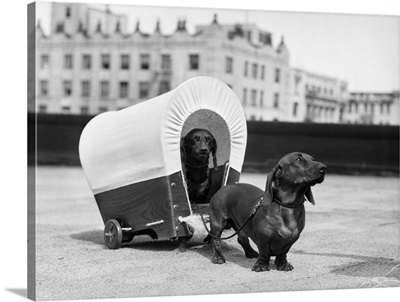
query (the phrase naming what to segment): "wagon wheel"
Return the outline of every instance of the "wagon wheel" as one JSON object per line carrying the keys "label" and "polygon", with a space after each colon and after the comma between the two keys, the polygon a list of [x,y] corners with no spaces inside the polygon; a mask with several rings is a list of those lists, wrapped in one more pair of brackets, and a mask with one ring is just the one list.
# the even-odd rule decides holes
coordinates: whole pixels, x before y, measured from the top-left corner
{"label": "wagon wheel", "polygon": [[106,246],[110,249],[117,249],[120,247],[122,240],[122,230],[121,226],[117,220],[113,219],[111,219],[106,222],[104,230],[104,238]]}

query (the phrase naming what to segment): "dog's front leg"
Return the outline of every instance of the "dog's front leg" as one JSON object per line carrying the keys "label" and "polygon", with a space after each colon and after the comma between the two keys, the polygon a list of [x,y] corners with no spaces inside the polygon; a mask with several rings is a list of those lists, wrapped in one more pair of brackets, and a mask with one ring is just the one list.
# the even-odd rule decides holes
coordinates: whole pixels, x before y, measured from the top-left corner
{"label": "dog's front leg", "polygon": [[270,268],[269,264],[271,255],[269,251],[269,246],[266,244],[265,243],[262,247],[258,246],[259,250],[259,255],[257,260],[251,270],[257,272],[268,271],[271,269]]}
{"label": "dog's front leg", "polygon": [[275,264],[278,271],[290,271],[294,269],[294,268],[287,260],[287,255],[285,254],[284,254],[277,256],[275,259]]}

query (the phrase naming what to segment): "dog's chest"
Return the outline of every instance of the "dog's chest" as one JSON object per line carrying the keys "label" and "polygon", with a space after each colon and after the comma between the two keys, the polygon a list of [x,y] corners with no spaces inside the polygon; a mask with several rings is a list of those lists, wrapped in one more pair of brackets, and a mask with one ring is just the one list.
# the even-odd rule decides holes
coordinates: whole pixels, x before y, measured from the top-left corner
{"label": "dog's chest", "polygon": [[278,207],[273,210],[273,213],[272,217],[274,217],[273,222],[276,232],[280,238],[290,241],[297,240],[300,234],[304,227],[304,212],[298,212],[291,210],[287,209],[283,209]]}

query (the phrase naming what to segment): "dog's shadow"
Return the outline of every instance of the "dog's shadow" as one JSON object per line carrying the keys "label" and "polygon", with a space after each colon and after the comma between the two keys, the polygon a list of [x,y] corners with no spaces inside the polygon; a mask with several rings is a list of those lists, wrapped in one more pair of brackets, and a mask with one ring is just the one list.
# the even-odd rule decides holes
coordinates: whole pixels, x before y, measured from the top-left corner
{"label": "dog's shadow", "polygon": [[[223,242],[221,244],[223,255],[227,263],[231,263],[242,267],[247,270],[251,270],[258,258],[247,258],[242,248],[238,247],[231,243]],[[211,263],[213,253],[213,249],[211,244],[205,244],[201,246],[194,246],[188,249],[193,250],[204,257],[209,259]],[[277,270],[274,262],[271,258],[270,263],[270,270]],[[211,265],[217,265],[216,263]]]}

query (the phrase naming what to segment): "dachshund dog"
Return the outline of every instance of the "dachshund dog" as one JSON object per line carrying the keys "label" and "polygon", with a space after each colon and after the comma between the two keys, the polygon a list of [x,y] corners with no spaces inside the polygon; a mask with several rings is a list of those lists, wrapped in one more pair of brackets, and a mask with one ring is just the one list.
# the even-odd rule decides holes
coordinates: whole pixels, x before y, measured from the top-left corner
{"label": "dachshund dog", "polygon": [[[220,237],[224,229],[233,227],[236,231],[247,221],[244,227],[238,232],[238,242],[243,247],[246,258],[258,258],[251,271],[270,271],[269,261],[271,256],[275,256],[275,264],[278,271],[290,271],[294,268],[287,260],[287,254],[292,245],[296,242],[305,225],[305,211],[304,206],[305,198],[314,205],[315,203],[311,190],[311,186],[323,182],[328,166],[314,160],[310,155],[297,152],[288,154],[281,158],[277,164],[267,176],[266,189],[264,191],[255,186],[248,184],[234,184],[223,187],[214,195],[210,202],[210,236],[214,253],[211,262],[221,264],[225,262],[221,249],[221,241],[215,238]],[[248,237],[258,246],[258,253],[251,247]]]}
{"label": "dachshund dog", "polygon": [[213,157],[214,170],[217,170],[217,157],[216,159],[217,144],[215,138],[208,130],[196,128],[190,131],[186,136],[181,139],[181,152],[182,164],[185,171],[188,188],[188,192],[190,201],[196,203],[204,203],[207,197],[210,186],[210,173],[208,165],[210,153]]}

